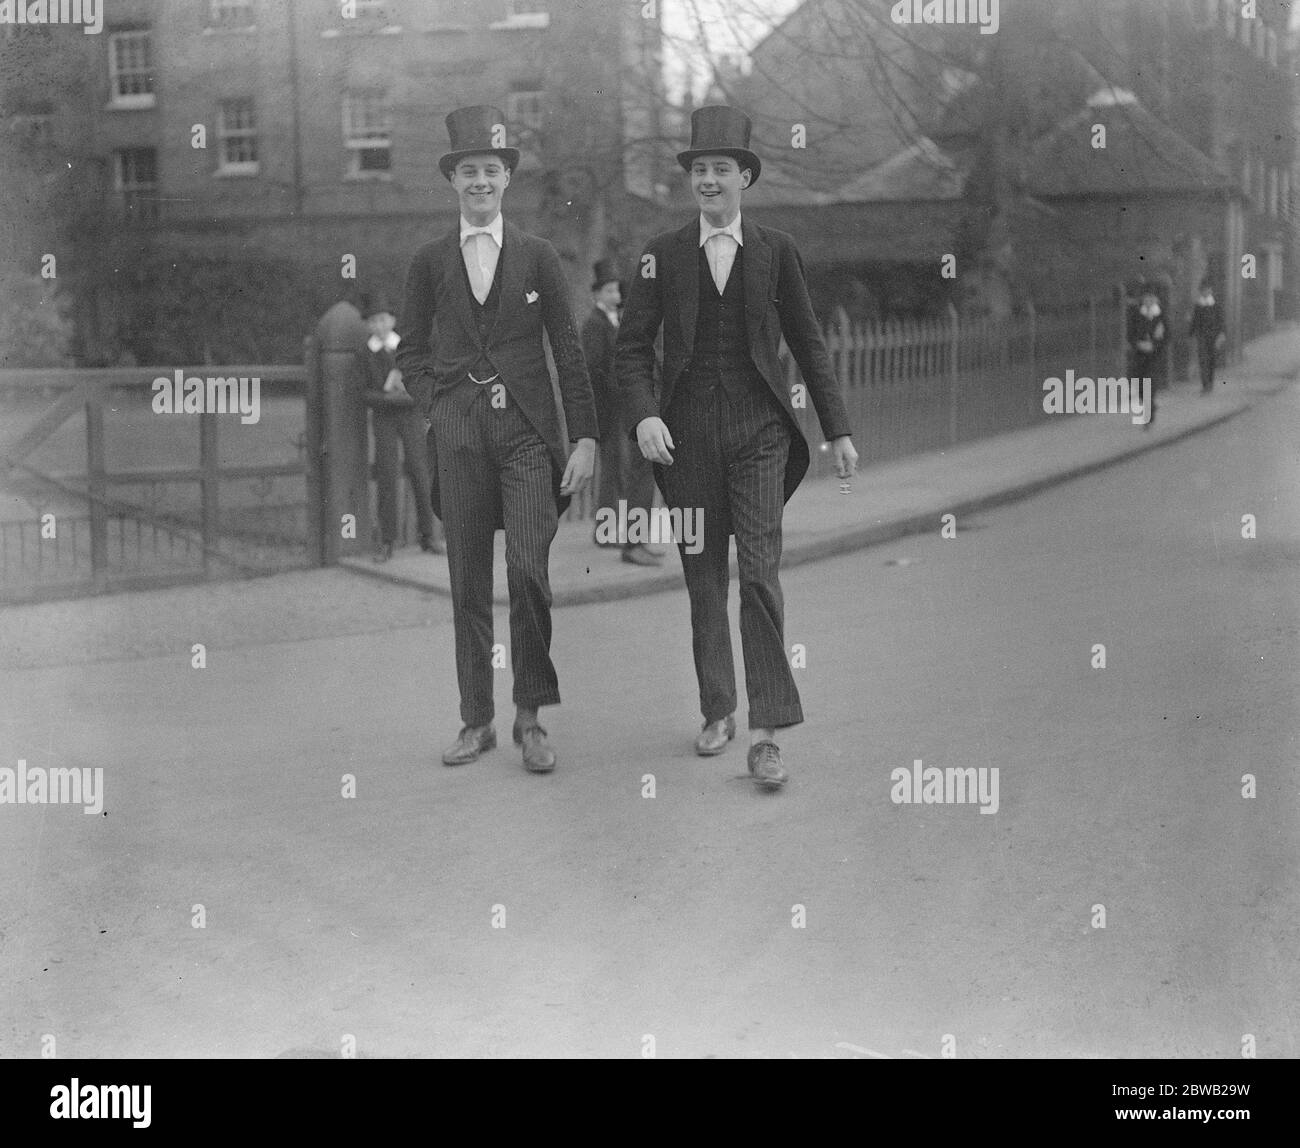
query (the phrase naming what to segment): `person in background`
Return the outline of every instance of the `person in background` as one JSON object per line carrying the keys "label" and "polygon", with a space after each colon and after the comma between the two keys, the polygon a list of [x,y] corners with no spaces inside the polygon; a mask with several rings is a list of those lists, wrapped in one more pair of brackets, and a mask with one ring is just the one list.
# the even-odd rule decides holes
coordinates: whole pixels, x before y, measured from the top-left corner
{"label": "person in background", "polygon": [[1128,321],[1129,373],[1130,378],[1150,378],[1152,382],[1150,394],[1151,412],[1144,428],[1148,429],[1154,425],[1157,406],[1157,392],[1164,383],[1163,365],[1168,334],[1168,326],[1159,303],[1159,297],[1154,288],[1147,286],[1142,289],[1138,307],[1130,313]]}
{"label": "person in background", "polygon": [[1198,363],[1203,395],[1212,392],[1214,370],[1218,354],[1226,344],[1226,336],[1221,309],[1214,295],[1211,281],[1207,279],[1201,283],[1198,297],[1194,305],[1189,335],[1196,343]]}
{"label": "person in background", "polygon": [[415,504],[421,550],[444,553],[441,525],[432,512],[424,420],[402,382],[402,376],[396,365],[395,352],[400,340],[395,331],[395,314],[387,299],[378,293],[362,296],[362,314],[370,331],[365,358],[367,371],[365,400],[372,413],[380,540],[375,560],[382,563],[391,559],[398,531],[399,446]]}
{"label": "person in background", "polygon": [[[595,398],[600,435],[600,476],[597,505],[618,511],[620,499],[626,502],[629,514],[635,507],[649,512],[654,498],[654,476],[652,468],[630,437],[631,430],[622,415],[622,403],[614,375],[614,358],[622,297],[619,276],[613,259],[601,259],[595,263],[592,287],[593,307],[582,328],[583,346]],[[625,542],[608,544],[621,548],[622,562],[644,566],[658,566],[662,557],[644,544]]]}

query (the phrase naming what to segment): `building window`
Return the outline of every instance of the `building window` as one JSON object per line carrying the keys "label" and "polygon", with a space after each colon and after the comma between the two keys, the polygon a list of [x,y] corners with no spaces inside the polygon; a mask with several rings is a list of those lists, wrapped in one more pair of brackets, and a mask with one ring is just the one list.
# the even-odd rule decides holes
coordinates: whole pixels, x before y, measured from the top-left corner
{"label": "building window", "polygon": [[1250,22],[1251,26],[1252,47],[1256,55],[1261,59],[1266,59],[1266,38],[1265,33],[1266,29],[1262,21],[1257,18]]}
{"label": "building window", "polygon": [[1256,159],[1255,164],[1255,170],[1253,174],[1253,194],[1256,198],[1257,208],[1261,213],[1265,210],[1267,189],[1266,166],[1263,159]]}
{"label": "building window", "polygon": [[123,216],[129,221],[142,222],[151,222],[157,219],[157,175],[156,152],[151,148],[130,148],[116,152],[115,175],[115,187],[120,196]]}
{"label": "building window", "polygon": [[1252,29],[1257,18],[1248,18],[1243,15],[1238,18],[1237,32],[1240,43],[1247,48],[1251,47],[1252,37]]}
{"label": "building window", "polygon": [[1279,214],[1284,218],[1289,219],[1291,211],[1291,173],[1285,168],[1280,171],[1279,182]]}
{"label": "building window", "polygon": [[211,27],[225,29],[250,28],[255,25],[254,6],[252,0],[210,0],[209,22]]}
{"label": "building window", "polygon": [[349,92],[344,95],[343,112],[344,147],[348,150],[347,176],[355,178],[380,177],[391,172],[391,114],[385,95],[375,92]]}
{"label": "building window", "polygon": [[53,113],[45,111],[29,111],[13,114],[10,119],[10,129],[14,138],[22,147],[32,150],[42,150],[50,147],[53,142]]}
{"label": "building window", "polygon": [[549,16],[548,5],[542,0],[504,0],[505,13],[504,19],[491,25],[495,29],[544,28],[549,27]]}
{"label": "building window", "polygon": [[1266,57],[1270,65],[1275,67],[1279,64],[1278,45],[1278,38],[1276,32],[1270,28],[1265,32],[1266,40]]}
{"label": "building window", "polygon": [[542,129],[544,118],[544,94],[541,89],[530,88],[514,90],[508,94],[506,112],[508,121],[520,134],[535,133]]}
{"label": "building window", "polygon": [[142,108],[154,106],[155,100],[151,53],[151,34],[148,30],[113,33],[108,38],[110,85],[110,106],[120,108]]}
{"label": "building window", "polygon": [[219,172],[223,174],[257,174],[259,167],[256,126],[253,101],[249,99],[233,99],[220,102],[218,121],[218,138]]}

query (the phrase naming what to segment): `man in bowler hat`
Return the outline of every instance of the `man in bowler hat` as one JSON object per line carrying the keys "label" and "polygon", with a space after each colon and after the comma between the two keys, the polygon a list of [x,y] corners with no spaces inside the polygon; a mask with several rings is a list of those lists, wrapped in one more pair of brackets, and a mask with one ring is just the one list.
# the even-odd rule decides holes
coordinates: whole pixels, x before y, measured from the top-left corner
{"label": "man in bowler hat", "polygon": [[1198,365],[1203,394],[1209,394],[1213,388],[1213,377],[1218,355],[1226,343],[1226,337],[1222,311],[1214,295],[1212,281],[1208,278],[1202,281],[1197,299],[1194,305],[1189,334],[1196,344]]}
{"label": "man in bowler hat", "polygon": [[[701,213],[679,230],[655,236],[643,250],[620,327],[615,367],[641,452],[652,464],[669,507],[703,511],[703,545],[695,555],[679,544],[690,603],[694,657],[704,724],[694,749],[703,756],[721,753],[735,733],[736,685],[727,612],[729,535],[735,535],[740,582],[740,622],[750,726],[749,771],[761,789],[779,789],[787,779],[775,731],[800,723],[804,716],[784,644],[782,591],[779,582],[783,507],[809,468],[809,448],[795,420],[794,405],[777,352],[782,335],[795,359],[842,478],[855,473],[857,462],[846,411],[809,298],[802,262],[791,236],[741,218],[741,194],[760,177],[761,160],[749,147],[751,123],[741,111],[727,106],[708,106],[693,112],[691,145],[678,155]],[[660,393],[653,391],[654,341],[662,327],[663,363]]]}
{"label": "man in bowler hat", "polygon": [[[620,499],[626,503],[628,514],[639,507],[647,516],[653,502],[654,478],[650,464],[629,439],[630,429],[622,415],[622,403],[614,375],[614,357],[622,296],[620,279],[614,260],[606,258],[594,263],[592,288],[593,306],[582,327],[583,347],[595,397],[600,435],[600,471],[598,506],[618,512]],[[658,566],[662,558],[644,543],[620,540],[608,544],[620,547],[623,562],[644,566]]]}
{"label": "man in bowler hat", "polygon": [[[410,265],[400,321],[397,360],[408,389],[429,414],[434,508],[444,523],[453,602],[456,659],[463,728],[441,758],[447,766],[468,763],[495,746],[493,671],[493,554],[495,529],[505,529],[515,716],[513,736],[529,772],[550,772],[557,759],[538,720],[538,708],[561,701],[551,655],[549,551],[562,508],[589,482],[594,466],[597,430],[593,398],[559,255],[547,241],[524,233],[502,218],[501,203],[520,153],[506,144],[504,116],[492,106],[454,110],[446,119],[452,148],[438,163],[459,198],[460,219],[449,233],[420,247]],[[556,367],[568,438],[577,445],[567,458],[542,335],[548,336]]]}
{"label": "man in bowler hat", "polygon": [[415,505],[421,549],[427,552],[443,552],[441,529],[431,509],[424,419],[404,385],[394,357],[399,340],[396,333],[394,308],[381,293],[362,296],[362,315],[370,329],[365,360],[367,375],[364,399],[371,411],[381,543],[375,561],[384,562],[392,557],[398,527],[399,451]]}

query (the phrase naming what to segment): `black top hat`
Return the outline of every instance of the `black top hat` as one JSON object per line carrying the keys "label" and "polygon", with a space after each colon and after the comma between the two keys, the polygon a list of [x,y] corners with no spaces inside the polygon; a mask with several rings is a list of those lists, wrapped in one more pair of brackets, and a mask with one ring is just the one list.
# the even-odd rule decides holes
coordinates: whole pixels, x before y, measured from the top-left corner
{"label": "black top hat", "polygon": [[465,156],[479,154],[493,154],[499,156],[511,172],[517,164],[520,154],[518,149],[501,145],[506,138],[505,117],[499,109],[488,105],[479,105],[455,110],[445,118],[452,150],[440,157],[438,166],[446,178],[450,178],[456,164]]}
{"label": "black top hat", "polygon": [[749,147],[752,126],[749,117],[738,109],[723,105],[710,105],[695,110],[691,116],[692,132],[690,147],[677,155],[678,163],[688,172],[694,159],[702,155],[725,155],[734,158],[743,170],[747,168],[752,172],[750,185],[757,182],[761,169],[761,160]]}
{"label": "black top hat", "polygon": [[390,301],[382,292],[366,292],[361,294],[359,301],[359,309],[363,319],[368,319],[372,316],[380,313],[397,314]]}
{"label": "black top hat", "polygon": [[621,277],[617,268],[617,260],[607,257],[597,260],[593,265],[593,280],[591,290],[596,291],[608,283],[621,281]]}

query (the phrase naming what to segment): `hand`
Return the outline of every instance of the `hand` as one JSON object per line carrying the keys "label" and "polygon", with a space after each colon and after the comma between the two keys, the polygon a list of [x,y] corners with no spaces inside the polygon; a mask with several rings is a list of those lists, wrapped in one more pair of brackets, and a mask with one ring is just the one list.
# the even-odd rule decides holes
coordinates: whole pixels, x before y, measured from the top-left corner
{"label": "hand", "polygon": [[1215,348],[1222,348],[1226,343],[1226,333],[1221,332],[1216,335],[1215,344]]}
{"label": "hand", "polygon": [[835,462],[837,475],[842,479],[850,478],[856,473],[859,457],[850,436],[845,435],[832,440],[832,449]]}
{"label": "hand", "polygon": [[581,491],[591,479],[594,469],[596,441],[592,438],[580,438],[569,458],[562,478],[560,490],[563,495],[573,495]]}
{"label": "hand", "polygon": [[652,462],[670,466],[674,459],[670,451],[676,448],[671,435],[662,418],[652,416],[641,420],[636,426],[637,440],[643,457]]}
{"label": "hand", "polygon": [[1153,349],[1154,344],[1149,340],[1138,340],[1136,344],[1137,350],[1142,353],[1150,353]]}
{"label": "hand", "polygon": [[405,390],[400,371],[395,368],[390,370],[386,378],[383,389],[386,392]]}

